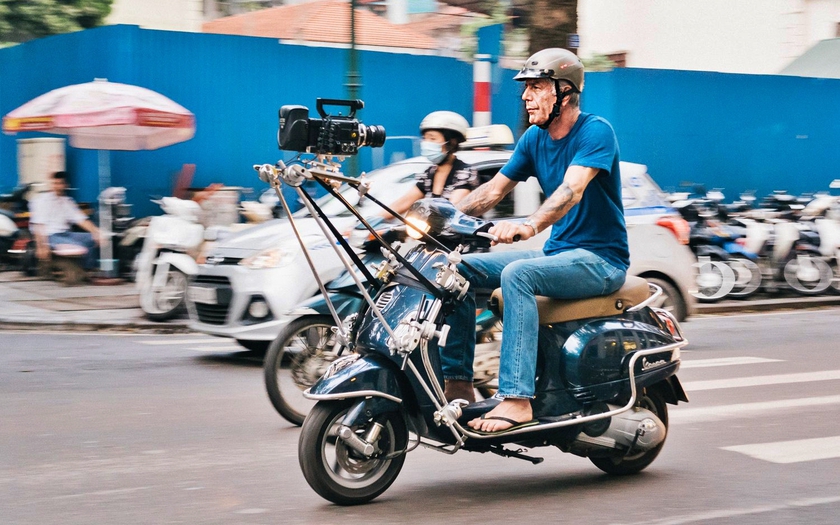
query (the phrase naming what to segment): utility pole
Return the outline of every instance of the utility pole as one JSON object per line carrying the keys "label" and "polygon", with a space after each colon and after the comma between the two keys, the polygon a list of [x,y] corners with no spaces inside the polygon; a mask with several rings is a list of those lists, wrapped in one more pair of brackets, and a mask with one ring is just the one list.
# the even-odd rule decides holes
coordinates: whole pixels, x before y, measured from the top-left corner
{"label": "utility pole", "polygon": [[[361,76],[358,67],[358,59],[356,45],[356,32],[355,15],[357,0],[350,0],[350,47],[349,51],[346,78],[347,97],[351,100],[359,98],[359,92]],[[347,175],[354,177],[359,175],[357,155],[349,157],[348,164],[348,171]]]}

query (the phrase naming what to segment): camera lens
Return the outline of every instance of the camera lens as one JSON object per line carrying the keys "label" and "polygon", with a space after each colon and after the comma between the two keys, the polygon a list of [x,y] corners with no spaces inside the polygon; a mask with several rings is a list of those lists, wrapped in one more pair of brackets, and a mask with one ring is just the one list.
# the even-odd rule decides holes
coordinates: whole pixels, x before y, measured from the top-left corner
{"label": "camera lens", "polygon": [[384,144],[386,137],[386,132],[384,127],[380,125],[375,125],[367,126],[360,123],[359,126],[359,136],[360,134],[359,146],[382,147]]}

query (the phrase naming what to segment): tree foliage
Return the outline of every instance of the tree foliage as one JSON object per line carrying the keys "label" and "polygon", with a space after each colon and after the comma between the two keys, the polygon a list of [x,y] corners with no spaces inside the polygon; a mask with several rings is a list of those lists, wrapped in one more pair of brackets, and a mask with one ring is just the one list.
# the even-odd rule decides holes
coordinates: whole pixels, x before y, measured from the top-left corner
{"label": "tree foliage", "polygon": [[577,33],[577,0],[533,0],[530,4],[526,24],[529,30],[529,52],[534,53],[544,48],[555,47],[568,48],[568,35]]}
{"label": "tree foliage", "polygon": [[86,29],[101,25],[111,10],[112,0],[0,0],[0,42],[22,42],[36,38]]}

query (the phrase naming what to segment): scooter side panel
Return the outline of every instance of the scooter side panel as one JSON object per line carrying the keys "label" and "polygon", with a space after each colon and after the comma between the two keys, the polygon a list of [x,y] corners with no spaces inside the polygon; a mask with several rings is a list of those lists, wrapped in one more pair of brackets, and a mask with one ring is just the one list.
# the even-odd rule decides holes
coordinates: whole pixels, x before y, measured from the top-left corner
{"label": "scooter side panel", "polygon": [[[563,348],[564,361],[567,384],[572,395],[581,403],[607,401],[627,394],[627,361],[634,351],[668,345],[674,342],[671,336],[649,324],[628,319],[613,319],[591,321],[570,335]],[[663,372],[661,378],[645,377],[650,374],[657,375],[671,364],[671,351],[646,357],[636,362],[635,371],[638,384],[661,379],[676,372],[676,367]]]}

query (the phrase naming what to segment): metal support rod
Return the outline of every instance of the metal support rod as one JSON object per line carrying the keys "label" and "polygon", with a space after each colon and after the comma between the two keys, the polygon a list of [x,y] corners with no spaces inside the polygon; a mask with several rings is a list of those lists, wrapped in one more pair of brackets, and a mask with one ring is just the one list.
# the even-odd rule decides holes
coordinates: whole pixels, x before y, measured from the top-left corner
{"label": "metal support rod", "polygon": [[443,296],[442,291],[404,258],[399,252],[391,247],[369,224],[366,220],[341,194],[330,187],[326,186],[324,187],[336,198],[355,216],[362,222],[383,246],[390,251],[405,268],[433,294],[439,298]]}
{"label": "metal support rod", "polygon": [[[355,272],[351,263],[347,260],[346,255],[336,245],[337,240],[333,238],[331,233],[322,222],[322,218],[318,217],[308,200],[303,198],[303,202],[333,248],[354,281],[356,285],[373,312],[379,320],[393,341],[397,341],[397,338],[393,331],[368,293],[364,285]],[[332,303],[325,290],[321,290],[333,316],[337,319]],[[296,191],[300,194],[304,193],[300,187],[295,187]],[[342,329],[340,320],[337,320],[338,330]],[[317,275],[313,266],[312,271]],[[340,333],[343,336],[347,334]]]}
{"label": "metal support rod", "polygon": [[[349,245],[342,235],[339,233],[331,221],[324,221],[326,226],[328,227],[338,242],[347,254],[353,261],[354,265],[361,270],[368,283],[378,291],[381,286],[381,282],[372,275],[363,262]],[[304,197],[308,200],[317,213],[319,217],[325,217],[324,213],[316,203],[314,198],[306,192],[303,192]]]}
{"label": "metal support rod", "polygon": [[[297,227],[296,222],[283,194],[280,190],[279,182],[275,179],[271,184],[275,191],[288,217],[294,233],[300,245],[306,260],[311,270],[318,287],[325,299],[329,310],[337,326],[339,331],[342,330],[342,323],[331,301],[324,285],[318,274],[307,248]],[[298,186],[297,191],[303,191]]]}

